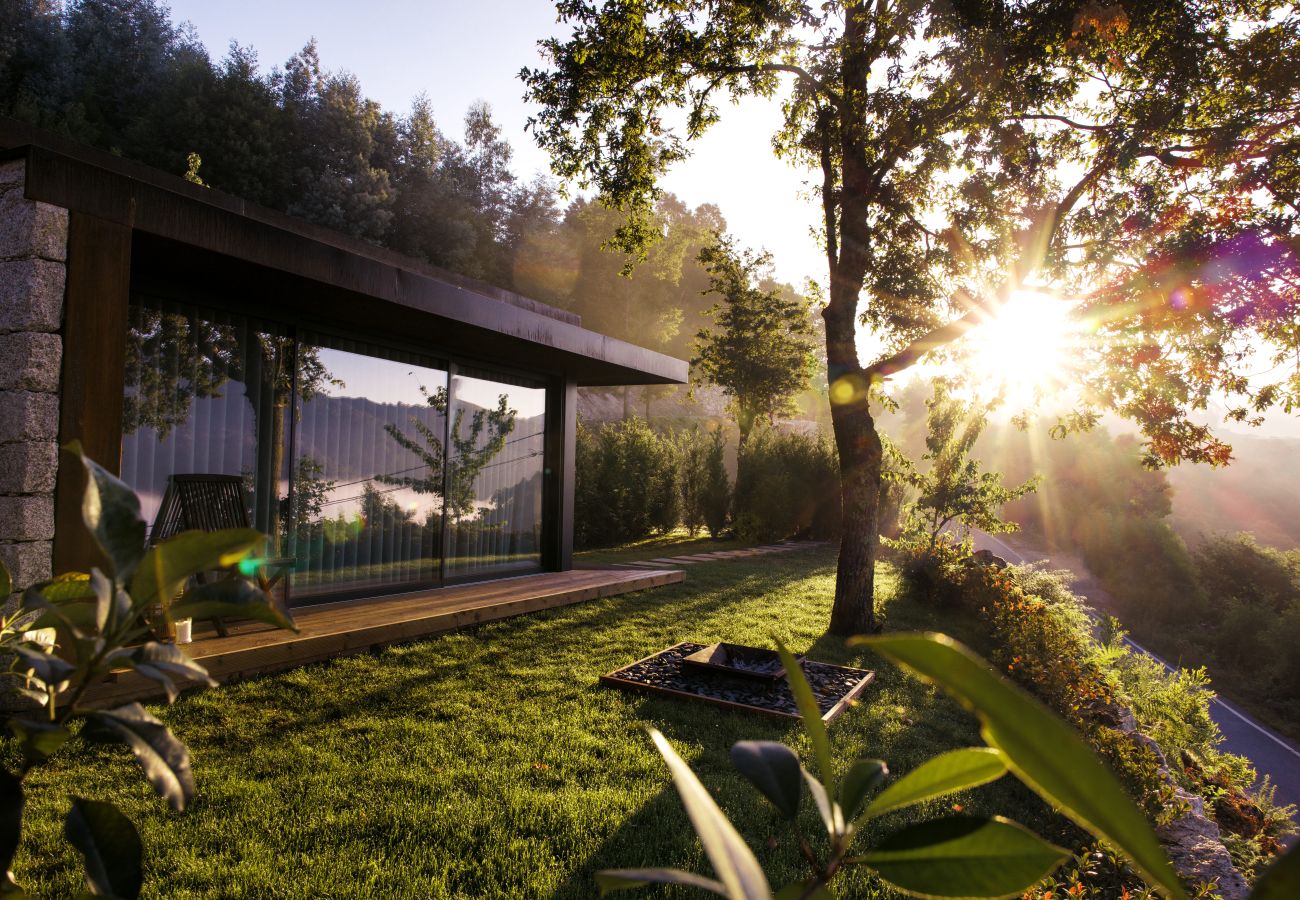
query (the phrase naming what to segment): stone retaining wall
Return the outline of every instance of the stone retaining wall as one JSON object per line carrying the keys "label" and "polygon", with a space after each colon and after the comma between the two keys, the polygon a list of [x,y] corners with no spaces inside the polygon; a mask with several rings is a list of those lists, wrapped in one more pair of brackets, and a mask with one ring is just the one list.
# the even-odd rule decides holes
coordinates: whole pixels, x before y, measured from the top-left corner
{"label": "stone retaining wall", "polygon": [[25,162],[0,163],[0,560],[8,567],[17,590],[50,576],[54,525],[54,494],[58,448],[60,374],[62,362],[62,329],[69,213],[64,209],[27,199],[24,195]]}

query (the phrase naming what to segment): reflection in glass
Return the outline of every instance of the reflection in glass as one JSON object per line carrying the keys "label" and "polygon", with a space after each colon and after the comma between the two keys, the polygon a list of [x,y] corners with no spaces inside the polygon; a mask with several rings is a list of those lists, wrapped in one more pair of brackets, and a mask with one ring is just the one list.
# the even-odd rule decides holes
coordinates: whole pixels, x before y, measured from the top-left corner
{"label": "reflection in glass", "polygon": [[170,301],[135,298],[129,308],[122,457],[122,478],[140,494],[144,519],[152,524],[171,474],[218,474],[243,476],[254,526],[279,540],[279,500],[285,484],[283,480],[286,414],[292,392],[293,344],[283,331],[241,316],[206,311]]}
{"label": "reflection in glass", "polygon": [[122,457],[122,478],[140,493],[146,521],[154,520],[172,474],[231,475],[242,478],[252,525],[270,536],[269,555],[291,562],[292,597],[316,599],[383,586],[390,590],[435,586],[452,577],[539,568],[541,544],[545,390],[517,377],[462,367],[450,383],[446,366],[421,356],[348,340],[295,334],[291,329],[242,316],[161,299],[137,297],[131,301],[127,345]]}
{"label": "reflection in glass", "polygon": [[[303,341],[303,346],[333,377],[327,385],[299,405],[294,438],[294,493],[290,519],[291,553],[296,559],[292,586],[296,597],[384,585],[437,583],[440,573],[442,513],[442,441],[445,428],[447,373],[405,354],[339,341]],[[427,437],[437,445],[433,452],[423,452],[403,435],[409,433]]]}
{"label": "reflection in glass", "polygon": [[545,390],[506,376],[464,368],[453,378],[448,469],[448,546],[447,573],[449,577],[538,567],[540,563],[545,406]]}

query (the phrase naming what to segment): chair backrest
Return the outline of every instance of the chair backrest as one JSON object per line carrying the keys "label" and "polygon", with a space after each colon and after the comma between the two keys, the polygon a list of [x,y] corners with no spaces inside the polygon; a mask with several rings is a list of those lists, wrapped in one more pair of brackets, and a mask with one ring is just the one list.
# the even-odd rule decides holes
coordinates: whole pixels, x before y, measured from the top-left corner
{"label": "chair backrest", "polygon": [[185,530],[213,531],[230,528],[250,527],[251,519],[245,500],[245,487],[243,476],[212,474],[172,474],[169,478],[162,502],[150,533],[150,543],[157,543]]}

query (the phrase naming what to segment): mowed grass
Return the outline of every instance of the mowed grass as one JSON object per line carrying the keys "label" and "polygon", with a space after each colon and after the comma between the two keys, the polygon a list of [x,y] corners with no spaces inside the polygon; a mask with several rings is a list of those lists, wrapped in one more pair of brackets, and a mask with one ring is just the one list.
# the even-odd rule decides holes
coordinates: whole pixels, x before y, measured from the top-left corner
{"label": "mowed grass", "polygon": [[[174,706],[153,708],[192,749],[199,797],[184,814],[172,814],[152,792],[125,748],[72,749],[29,778],[26,836],[14,868],[19,885],[47,896],[70,896],[80,885],[80,865],[60,834],[70,794],[113,800],[139,825],[146,848],[148,897],[477,897],[595,897],[593,873],[600,868],[664,865],[711,871],[644,727],[661,729],[687,759],[750,843],[778,887],[805,872],[793,841],[770,807],[730,766],[727,750],[740,738],[789,741],[809,761],[809,748],[798,725],[675,699],[647,697],[598,686],[599,675],[683,639],[767,644],[773,632],[820,660],[865,666],[879,673],[860,704],[831,725],[836,758],[883,757],[899,775],[943,750],[980,743],[975,720],[945,696],[873,656],[823,636],[833,592],[834,554],[822,551],[695,565],[684,584],[531,616],[184,696]],[[960,803],[968,811],[1009,815],[1054,841],[1072,841],[1072,829],[1011,778],[880,822],[883,830]],[[897,599],[888,605],[889,628],[942,628],[960,637],[975,634],[967,620],[937,621],[930,611]],[[837,881],[841,897],[893,896],[863,871]],[[817,816],[806,799],[802,825],[815,830]],[[892,591],[892,577],[882,569],[882,592]]]}

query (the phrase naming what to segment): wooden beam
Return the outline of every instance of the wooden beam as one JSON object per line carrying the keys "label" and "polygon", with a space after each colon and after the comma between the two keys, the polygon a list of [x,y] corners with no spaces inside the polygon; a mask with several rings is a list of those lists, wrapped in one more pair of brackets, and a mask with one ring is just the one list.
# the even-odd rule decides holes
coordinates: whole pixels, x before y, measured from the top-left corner
{"label": "wooden beam", "polygon": [[[63,355],[59,443],[79,440],[88,456],[112,472],[120,474],[126,340],[131,272],[132,228],[75,211],[70,213],[63,333]],[[84,468],[70,453],[60,453],[56,495],[56,534],[53,549],[54,572],[85,571],[92,566],[106,563],[81,522],[81,501],[85,486]]]}

